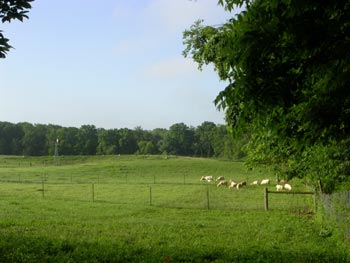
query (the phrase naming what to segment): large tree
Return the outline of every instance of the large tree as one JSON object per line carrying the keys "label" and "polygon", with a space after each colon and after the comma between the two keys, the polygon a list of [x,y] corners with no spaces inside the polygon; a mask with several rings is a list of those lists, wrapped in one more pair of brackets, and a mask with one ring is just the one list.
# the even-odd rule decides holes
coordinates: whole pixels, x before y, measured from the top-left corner
{"label": "large tree", "polygon": [[[27,14],[32,5],[29,3],[35,1],[33,0],[0,0],[0,18],[2,23],[9,22],[13,20],[18,20],[23,21],[24,18],[28,18]],[[5,58],[7,53],[12,47],[9,43],[9,39],[5,38],[4,34],[3,36],[1,29],[0,32],[0,58]]]}
{"label": "large tree", "polygon": [[81,150],[79,144],[79,129],[75,127],[64,127],[60,129],[59,128],[58,135],[59,142],[58,146],[59,154],[62,155],[77,155],[81,153]]}
{"label": "large tree", "polygon": [[79,154],[82,155],[95,155],[97,150],[98,142],[98,136],[96,127],[93,125],[82,125],[79,130],[78,133],[78,142],[77,146],[79,147]]}
{"label": "large tree", "polygon": [[19,125],[14,124],[7,122],[0,122],[0,154],[3,155],[18,155],[23,154],[22,147],[22,139],[24,135],[23,128]]}
{"label": "large tree", "polygon": [[307,175],[313,181],[322,180],[326,191],[332,191],[337,183],[348,179],[350,171],[349,159],[350,131],[350,46],[350,0],[338,1],[331,0],[319,1],[273,0],[220,0],[219,3],[230,12],[237,6],[244,6],[243,11],[220,26],[205,26],[202,21],[198,21],[188,30],[184,31],[185,56],[191,56],[201,66],[212,63],[220,78],[228,82],[228,86],[218,95],[215,101],[217,106],[225,110],[227,121],[235,134],[250,132],[251,138],[246,147],[248,154],[248,164],[266,164],[275,169],[277,173],[289,177],[298,176],[303,177]]}
{"label": "large tree", "polygon": [[47,136],[46,136],[48,128],[46,125],[40,124],[35,124],[35,125],[28,123],[20,123],[21,126],[23,130],[24,134],[22,142],[23,142],[23,153],[24,155],[33,156],[40,156],[47,155],[48,153],[48,145]]}
{"label": "large tree", "polygon": [[119,137],[118,136],[117,130],[113,129],[109,130],[101,129],[98,132],[98,142],[97,153],[100,154],[108,154],[106,155],[112,154],[116,154],[118,151],[118,146],[119,148],[118,141]]}
{"label": "large tree", "polygon": [[195,136],[194,129],[187,126],[186,124],[182,123],[176,123],[171,126],[164,139],[162,147],[162,151],[171,154],[187,156],[189,156],[193,154],[193,144]]}
{"label": "large tree", "polygon": [[213,151],[213,144],[214,140],[213,138],[215,134],[216,130],[216,126],[213,122],[209,122],[208,121],[204,122],[199,126],[195,129],[195,134],[197,143],[196,144],[196,149],[195,149],[201,157],[209,157],[213,156],[214,152]]}

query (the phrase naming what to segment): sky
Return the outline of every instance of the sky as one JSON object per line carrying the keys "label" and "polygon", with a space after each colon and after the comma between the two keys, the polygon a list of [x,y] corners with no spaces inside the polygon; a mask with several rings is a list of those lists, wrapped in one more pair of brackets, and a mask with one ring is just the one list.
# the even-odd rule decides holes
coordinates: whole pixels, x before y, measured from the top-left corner
{"label": "sky", "polygon": [[217,5],[218,0],[63,0],[57,1],[35,0],[29,13],[29,20],[0,24],[0,29],[13,47],[5,59],[0,59],[0,121],[7,121],[12,123],[25,122],[36,124],[54,124],[66,127],[79,127],[83,125],[94,125],[98,128],[112,129],[140,127],[147,130],[158,128],[168,128],[175,123],[184,123],[189,126],[197,127],[205,121],[224,124],[224,112],[217,110],[213,102],[218,93],[225,88],[226,83],[221,81],[210,64],[200,71],[191,59],[181,56],[184,49],[182,32],[199,19],[204,19],[204,24],[211,25],[222,24],[233,15]]}

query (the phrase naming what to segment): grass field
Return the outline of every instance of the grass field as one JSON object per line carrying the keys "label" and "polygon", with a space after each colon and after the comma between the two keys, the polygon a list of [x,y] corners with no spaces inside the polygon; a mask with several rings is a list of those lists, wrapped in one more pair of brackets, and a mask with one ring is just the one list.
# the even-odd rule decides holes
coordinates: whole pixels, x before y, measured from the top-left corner
{"label": "grass field", "polygon": [[[320,225],[314,212],[313,201],[310,196],[288,195],[271,195],[270,211],[264,212],[263,187],[248,186],[239,191],[200,182],[199,178],[203,175],[224,176],[229,179],[251,181],[266,178],[274,179],[273,175],[260,171],[245,171],[242,163],[208,159],[155,156],[60,157],[59,165],[55,165],[51,157],[32,158],[2,156],[0,163],[0,262],[349,262],[349,247],[331,226]],[[303,191],[308,190],[302,182],[294,181],[293,189]],[[268,187],[274,191],[274,184]]]}

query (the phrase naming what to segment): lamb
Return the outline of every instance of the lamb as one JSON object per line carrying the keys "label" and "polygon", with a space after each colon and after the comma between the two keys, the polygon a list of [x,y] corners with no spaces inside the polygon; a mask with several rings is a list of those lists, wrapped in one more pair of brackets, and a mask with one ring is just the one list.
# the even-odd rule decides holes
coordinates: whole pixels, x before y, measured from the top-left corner
{"label": "lamb", "polygon": [[285,190],[291,191],[292,189],[291,185],[289,184],[284,184],[284,186],[283,186]]}
{"label": "lamb", "polygon": [[216,178],[216,181],[220,181],[225,180],[224,176],[220,176]]}
{"label": "lamb", "polygon": [[284,186],[279,184],[276,185],[276,190],[278,191],[282,191],[284,188]]}
{"label": "lamb", "polygon": [[237,190],[238,190],[242,187],[246,185],[246,182],[244,181],[241,182],[236,185]]}
{"label": "lamb", "polygon": [[231,180],[229,182],[229,188],[233,188],[236,187],[237,183]]}
{"label": "lamb", "polygon": [[286,180],[282,180],[284,179],[278,181],[280,182],[277,184],[283,185],[288,183],[288,181]]}
{"label": "lamb", "polygon": [[213,181],[213,176],[202,176],[200,180],[200,181],[204,181],[211,182]]}
{"label": "lamb", "polygon": [[253,181],[250,185],[258,185],[258,181],[256,180],[257,181]]}
{"label": "lamb", "polygon": [[223,180],[221,181],[217,184],[217,187],[224,186],[225,186],[229,183],[227,181]]}
{"label": "lamb", "polygon": [[263,179],[260,184],[262,185],[266,185],[270,183],[270,180],[268,179]]}

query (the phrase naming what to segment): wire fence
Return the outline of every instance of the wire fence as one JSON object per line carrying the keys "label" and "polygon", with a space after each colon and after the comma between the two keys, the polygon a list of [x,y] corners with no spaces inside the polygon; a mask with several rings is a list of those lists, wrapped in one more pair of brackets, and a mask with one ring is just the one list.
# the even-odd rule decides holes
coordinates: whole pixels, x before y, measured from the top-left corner
{"label": "wire fence", "polygon": [[93,175],[85,175],[79,174],[79,175],[69,172],[52,173],[40,172],[36,172],[23,174],[22,172],[5,174],[0,174],[0,183],[40,183],[44,180],[46,184],[122,184],[193,184],[197,184],[206,185],[207,183],[203,182],[199,182],[199,178],[186,175],[188,174],[178,174],[174,175],[162,174],[152,175],[141,173],[143,172],[129,174],[128,170],[124,170],[121,168],[114,173],[106,174],[97,173]]}
{"label": "wire fence", "polygon": [[349,190],[337,193],[329,194],[319,194],[321,213],[322,213],[325,224],[329,223],[329,225],[335,225],[343,234],[345,242],[349,242],[350,235],[349,231],[350,225],[350,191]]}
{"label": "wire fence", "polygon": [[[99,202],[121,204],[147,205],[170,208],[208,209],[223,210],[256,210],[265,211],[265,205],[264,188],[253,186],[246,186],[239,190],[226,187],[216,187],[215,185],[197,184],[135,184],[74,183],[48,183],[42,180],[42,182],[30,183],[16,183],[10,182],[0,184],[0,197],[31,198],[43,198],[51,200],[79,201],[90,202]],[[269,210],[280,210],[296,212],[309,211],[313,210],[314,203],[312,196],[300,195],[270,195],[269,200]]]}
{"label": "wire fence", "polygon": [[276,210],[277,209],[283,210],[285,206],[289,207],[293,207],[294,211],[305,214],[311,214],[315,213],[317,209],[316,196],[314,192],[300,191],[272,191],[265,187],[264,192],[264,202],[265,212],[272,209]]}

